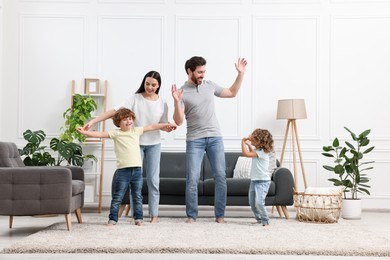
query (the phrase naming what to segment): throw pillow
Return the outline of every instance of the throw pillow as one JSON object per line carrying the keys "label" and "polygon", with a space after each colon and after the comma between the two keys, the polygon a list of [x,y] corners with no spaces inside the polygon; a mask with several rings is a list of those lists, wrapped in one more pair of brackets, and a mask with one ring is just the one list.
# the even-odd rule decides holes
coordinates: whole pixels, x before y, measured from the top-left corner
{"label": "throw pillow", "polygon": [[241,156],[239,157],[238,157],[234,170],[233,174],[233,178],[250,178],[250,173],[252,161],[252,158],[244,157],[245,156]]}
{"label": "throw pillow", "polygon": [[269,153],[269,170],[270,176],[271,176],[277,167],[276,160],[276,155],[275,151],[273,151]]}

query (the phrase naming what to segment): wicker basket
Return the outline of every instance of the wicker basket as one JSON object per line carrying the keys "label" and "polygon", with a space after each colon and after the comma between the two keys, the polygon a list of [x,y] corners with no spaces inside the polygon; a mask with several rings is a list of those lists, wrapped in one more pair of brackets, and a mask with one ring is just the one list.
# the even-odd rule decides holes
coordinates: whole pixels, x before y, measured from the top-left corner
{"label": "wicker basket", "polygon": [[294,204],[296,211],[298,220],[306,222],[327,223],[337,223],[339,219],[340,215],[342,199],[341,193],[339,194],[310,194],[303,192],[294,192]]}

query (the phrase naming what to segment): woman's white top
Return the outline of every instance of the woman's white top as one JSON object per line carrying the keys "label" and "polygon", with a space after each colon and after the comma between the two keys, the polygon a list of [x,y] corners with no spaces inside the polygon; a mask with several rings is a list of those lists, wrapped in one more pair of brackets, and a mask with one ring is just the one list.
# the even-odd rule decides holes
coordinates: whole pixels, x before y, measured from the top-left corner
{"label": "woman's white top", "polygon": [[[144,127],[152,124],[161,123],[168,123],[168,106],[165,100],[159,96],[157,100],[151,100],[145,99],[141,93],[137,93],[125,100],[119,105],[113,108],[118,111],[121,108],[127,108],[131,110],[135,113],[136,119],[134,122],[134,127]],[[161,143],[161,135],[160,130],[145,132],[140,138],[140,145],[153,145]]]}

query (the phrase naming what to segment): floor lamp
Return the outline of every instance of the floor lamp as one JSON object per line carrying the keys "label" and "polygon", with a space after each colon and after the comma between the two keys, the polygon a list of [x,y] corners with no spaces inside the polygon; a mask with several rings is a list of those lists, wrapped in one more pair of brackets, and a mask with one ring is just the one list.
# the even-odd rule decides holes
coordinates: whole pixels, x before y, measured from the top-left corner
{"label": "floor lamp", "polygon": [[286,99],[278,101],[277,115],[277,119],[287,119],[287,124],[284,139],[282,151],[280,159],[280,167],[283,163],[285,149],[289,131],[291,127],[292,149],[293,156],[294,178],[294,188],[297,193],[298,191],[297,178],[296,155],[296,150],[295,146],[296,144],[299,157],[303,178],[305,188],[307,188],[307,183],[304,168],[300,146],[297,129],[296,123],[296,119],[306,119],[307,117],[304,99]]}

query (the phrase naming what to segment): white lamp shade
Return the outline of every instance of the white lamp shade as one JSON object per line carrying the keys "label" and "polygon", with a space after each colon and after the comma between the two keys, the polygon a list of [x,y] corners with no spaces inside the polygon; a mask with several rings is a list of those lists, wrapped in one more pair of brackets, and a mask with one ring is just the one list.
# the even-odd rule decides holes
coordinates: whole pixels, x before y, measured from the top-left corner
{"label": "white lamp shade", "polygon": [[304,99],[285,99],[283,100],[279,100],[278,102],[277,115],[277,119],[306,119],[307,117]]}

